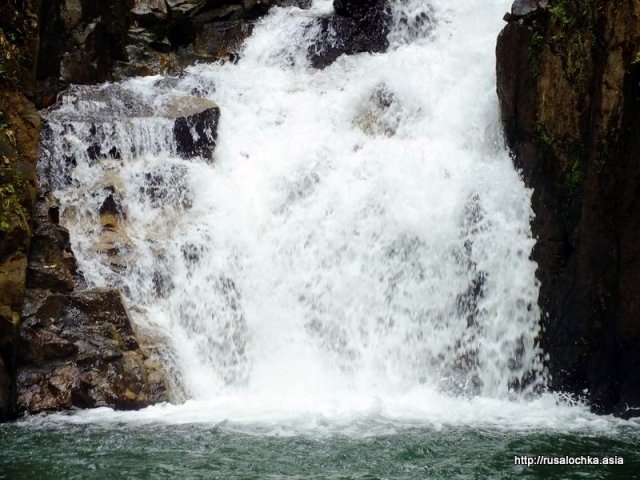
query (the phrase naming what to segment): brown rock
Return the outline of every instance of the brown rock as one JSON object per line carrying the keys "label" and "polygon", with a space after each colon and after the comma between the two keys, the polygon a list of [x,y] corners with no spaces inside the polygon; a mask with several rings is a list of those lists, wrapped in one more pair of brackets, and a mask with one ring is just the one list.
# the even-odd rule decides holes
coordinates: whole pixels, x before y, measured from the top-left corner
{"label": "brown rock", "polygon": [[158,23],[166,20],[168,13],[168,8],[165,0],[135,0],[134,6],[132,12],[137,21],[143,24],[149,25]]}
{"label": "brown rock", "polygon": [[22,414],[76,408],[107,406],[119,409],[140,408],[168,398],[163,374],[158,363],[148,362],[148,354],[141,349],[135,336],[132,325],[119,293],[111,289],[96,289],[70,294],[59,294],[30,289],[25,305],[24,320],[19,330],[18,367],[16,382],[18,412]]}
{"label": "brown rock", "polygon": [[37,201],[34,223],[34,229],[27,273],[27,284],[29,288],[40,288],[54,291],[67,292],[72,291],[79,276],[76,261],[71,250],[68,231],[59,225],[59,218],[58,206],[53,197],[46,193],[41,193]]}

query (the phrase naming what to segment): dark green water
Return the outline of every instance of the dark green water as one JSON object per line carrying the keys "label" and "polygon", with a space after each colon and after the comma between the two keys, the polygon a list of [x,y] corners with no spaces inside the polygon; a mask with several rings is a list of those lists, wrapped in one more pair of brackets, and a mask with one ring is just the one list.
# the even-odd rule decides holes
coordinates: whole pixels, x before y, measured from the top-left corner
{"label": "dark green water", "polygon": [[[336,434],[329,436],[263,434],[258,429],[253,433],[239,433],[227,424],[207,426],[201,424],[165,425],[125,423],[89,424],[48,424],[0,424],[0,478],[49,480],[72,479],[423,479],[640,479],[640,446],[637,427],[619,427],[606,434],[551,433],[542,431],[516,432],[502,429],[448,428],[437,430],[426,428],[408,428],[370,436],[361,428],[361,435]],[[621,456],[625,465],[601,466],[514,466],[514,455],[581,456]]]}

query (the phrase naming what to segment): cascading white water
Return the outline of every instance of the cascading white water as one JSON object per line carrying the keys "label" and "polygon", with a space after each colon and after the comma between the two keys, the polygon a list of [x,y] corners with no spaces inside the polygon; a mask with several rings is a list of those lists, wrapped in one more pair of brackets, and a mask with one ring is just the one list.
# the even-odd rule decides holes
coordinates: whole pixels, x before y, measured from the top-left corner
{"label": "cascading white water", "polygon": [[[40,173],[61,201],[62,217],[88,284],[117,286],[124,292],[137,326],[166,340],[165,357],[182,398],[214,402],[217,409],[238,412],[249,409],[314,410],[313,404],[333,405],[366,399],[410,409],[435,397],[441,402],[470,398],[517,399],[529,394],[545,380],[535,339],[539,329],[535,264],[531,262],[530,195],[514,169],[501,139],[495,90],[494,44],[508,0],[434,0],[427,6],[420,0],[396,0],[388,53],[344,56],[322,71],[310,68],[305,55],[316,31],[307,27],[310,18],[331,11],[331,1],[316,1],[311,11],[277,7],[256,27],[237,63],[192,66],[181,78],[146,77],[96,88],[78,87],[68,93],[63,104],[45,114],[50,129]],[[220,107],[219,139],[212,163],[177,158],[170,121],[159,114],[171,103],[195,96],[214,99]],[[98,211],[110,191],[120,199],[126,217],[117,235],[108,240],[118,255],[107,255]],[[86,153],[96,135],[101,140],[102,157]]]}

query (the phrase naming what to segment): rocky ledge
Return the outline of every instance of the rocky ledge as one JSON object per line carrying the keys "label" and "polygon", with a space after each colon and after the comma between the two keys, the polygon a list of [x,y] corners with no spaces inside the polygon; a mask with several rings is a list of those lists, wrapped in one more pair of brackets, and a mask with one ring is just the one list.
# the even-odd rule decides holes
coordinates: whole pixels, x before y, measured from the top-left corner
{"label": "rocky ledge", "polygon": [[159,361],[140,345],[119,291],[111,289],[84,289],[82,277],[70,248],[68,232],[58,224],[58,208],[51,196],[42,193],[38,199],[34,221],[34,230],[27,272],[27,291],[15,344],[15,401],[17,414],[104,406],[120,409],[133,409],[168,400],[165,375]]}

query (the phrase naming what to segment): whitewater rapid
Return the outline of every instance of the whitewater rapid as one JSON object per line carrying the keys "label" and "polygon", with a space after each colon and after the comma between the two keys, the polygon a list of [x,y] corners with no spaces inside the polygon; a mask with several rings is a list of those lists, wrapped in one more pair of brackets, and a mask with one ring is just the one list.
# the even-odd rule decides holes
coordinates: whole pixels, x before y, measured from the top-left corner
{"label": "whitewater rapid", "polygon": [[[215,101],[222,110],[213,162],[176,157],[170,120],[146,114],[132,119],[114,117],[102,127],[110,132],[104,150],[117,146],[122,158],[91,160],[86,153],[93,112],[114,107],[68,96],[65,104],[45,115],[52,130],[49,164],[41,172],[55,190],[82,271],[89,286],[117,286],[124,294],[136,327],[161,345],[157,351],[170,372],[176,405],[159,405],[140,412],[115,413],[101,408],[72,417],[76,420],[266,423],[274,428],[297,423],[311,429],[375,419],[394,424],[494,424],[524,428],[595,425],[605,421],[544,391],[543,355],[535,340],[539,333],[538,285],[530,256],[532,248],[530,196],[503,145],[495,89],[494,46],[509,0],[394,1],[389,52],[343,56],[322,71],[311,68],[305,55],[317,32],[307,26],[313,18],[331,12],[331,2],[315,0],[312,9],[276,8],[256,25],[237,62],[192,66],[179,78],[148,77],[131,79],[117,86],[156,112],[174,98],[195,95]],[[100,250],[99,210],[104,189],[116,192],[126,214],[117,264]],[[397,20],[427,12],[432,21],[420,29]],[[72,155],[77,165],[70,171],[54,163]]]}

